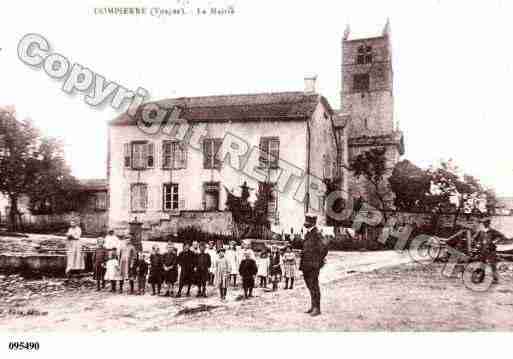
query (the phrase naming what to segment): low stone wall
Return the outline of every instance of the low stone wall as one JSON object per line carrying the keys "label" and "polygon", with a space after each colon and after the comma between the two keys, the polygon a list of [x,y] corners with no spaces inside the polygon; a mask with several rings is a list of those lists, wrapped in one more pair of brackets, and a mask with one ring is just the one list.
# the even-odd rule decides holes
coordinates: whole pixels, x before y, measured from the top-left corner
{"label": "low stone wall", "polygon": [[[211,212],[199,211],[181,211],[178,216],[171,216],[167,219],[161,219],[157,221],[142,221],[142,240],[148,240],[168,236],[166,235],[177,233],[180,229],[184,229],[188,227],[194,227],[208,233],[218,234],[231,235],[233,231],[233,222],[231,212],[227,211],[215,211]],[[129,227],[128,220],[115,225],[113,229],[119,233],[127,232]]]}

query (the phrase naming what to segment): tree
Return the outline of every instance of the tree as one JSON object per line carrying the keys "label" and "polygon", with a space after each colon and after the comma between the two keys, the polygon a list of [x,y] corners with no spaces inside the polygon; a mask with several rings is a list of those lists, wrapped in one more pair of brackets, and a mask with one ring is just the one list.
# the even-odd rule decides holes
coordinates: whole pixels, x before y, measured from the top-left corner
{"label": "tree", "polygon": [[404,211],[417,211],[428,212],[432,214],[432,227],[437,228],[439,217],[444,213],[454,213],[453,225],[456,225],[459,216],[463,213],[481,213],[486,192],[477,178],[467,174],[459,175],[459,169],[450,161],[444,161],[437,167],[424,170],[416,166],[407,160],[403,160],[396,165],[389,180],[391,188],[395,195],[394,203],[397,209]]}
{"label": "tree", "polygon": [[430,193],[430,189],[431,179],[428,173],[407,160],[404,160],[397,163],[392,172],[392,174],[388,180],[392,191],[395,195],[394,202],[396,209],[409,212],[426,210],[427,197]]}
{"label": "tree", "polygon": [[359,178],[363,176],[370,185],[370,191],[368,201],[371,205],[375,206],[382,211],[385,221],[387,217],[385,211],[390,208],[390,196],[391,192],[388,185],[384,180],[386,173],[387,174],[385,148],[373,148],[363,152],[354,158],[350,165],[350,169],[356,178]]}
{"label": "tree", "polygon": [[19,230],[20,216],[18,206],[18,200],[24,195],[39,201],[43,200],[48,201],[58,194],[67,193],[74,180],[64,162],[62,154],[62,146],[55,140],[42,137],[39,131],[34,126],[30,120],[19,121],[16,117],[14,110],[0,109],[0,134],[1,138],[0,165],[0,192],[8,197],[10,204],[9,223],[12,231]]}

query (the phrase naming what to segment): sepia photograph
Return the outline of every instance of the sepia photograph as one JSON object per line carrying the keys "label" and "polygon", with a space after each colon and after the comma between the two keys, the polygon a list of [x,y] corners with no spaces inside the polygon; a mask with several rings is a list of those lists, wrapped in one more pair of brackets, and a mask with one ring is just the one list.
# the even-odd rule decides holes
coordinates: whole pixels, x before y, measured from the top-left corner
{"label": "sepia photograph", "polygon": [[[331,351],[300,352],[311,335],[335,348],[338,340],[359,342],[362,347],[378,332],[381,345],[389,333],[444,333],[483,333],[466,341],[513,330],[513,171],[507,148],[511,131],[510,85],[513,80],[512,4],[502,0],[461,2],[444,0],[402,1],[325,1],[170,0],[24,1],[5,1],[0,18],[0,344],[7,353],[57,354],[50,343],[72,333],[79,336],[67,342],[69,355],[86,339],[115,349],[129,342],[180,343],[181,335],[203,333],[205,346],[192,339],[187,347],[207,355],[260,357],[276,349],[275,356],[329,356]],[[157,356],[165,353],[149,343]],[[382,355],[378,344],[372,356]]]}

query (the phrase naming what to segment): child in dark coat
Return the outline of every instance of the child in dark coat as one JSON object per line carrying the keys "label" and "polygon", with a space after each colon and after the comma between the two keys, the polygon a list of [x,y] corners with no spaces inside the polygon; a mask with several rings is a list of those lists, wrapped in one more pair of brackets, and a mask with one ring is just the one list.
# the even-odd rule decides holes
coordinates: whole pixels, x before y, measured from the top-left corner
{"label": "child in dark coat", "polygon": [[196,262],[196,274],[198,282],[198,290],[197,297],[207,297],[206,292],[206,288],[207,282],[209,278],[209,270],[212,264],[211,259],[209,254],[205,252],[206,248],[206,245],[203,241],[200,245],[200,251],[197,255]]}
{"label": "child in dark coat", "polygon": [[[152,295],[156,295],[156,294],[160,295],[162,279],[163,266],[162,257],[159,252],[159,246],[154,245],[152,249],[152,253],[150,256],[149,282],[152,286]],[[157,288],[157,293],[156,291]]]}
{"label": "child in dark coat", "polygon": [[251,258],[251,254],[248,252],[245,253],[245,259],[242,260],[239,267],[239,274],[241,275],[244,292],[244,298],[252,297],[252,292],[254,287],[255,281],[255,275],[257,274],[258,270],[255,260]]}
{"label": "child in dark coat", "polygon": [[184,246],[182,252],[178,256],[178,263],[180,266],[180,271],[179,290],[176,297],[181,297],[181,293],[184,286],[187,286],[187,291],[186,295],[190,297],[190,289],[193,283],[194,277],[194,271],[196,264],[196,255],[190,248],[190,244],[184,242]]}
{"label": "child in dark coat", "polygon": [[104,246],[104,239],[100,237],[97,241],[97,247],[94,253],[93,264],[94,262],[94,274],[93,278],[97,281],[97,291],[100,291],[101,288],[105,288],[105,283],[106,263],[109,257],[109,252]]}
{"label": "child in dark coat", "polygon": [[146,261],[142,252],[139,252],[135,261],[134,266],[134,270],[138,285],[138,293],[139,295],[143,295],[145,294],[146,284],[146,279],[148,272],[148,264]]}

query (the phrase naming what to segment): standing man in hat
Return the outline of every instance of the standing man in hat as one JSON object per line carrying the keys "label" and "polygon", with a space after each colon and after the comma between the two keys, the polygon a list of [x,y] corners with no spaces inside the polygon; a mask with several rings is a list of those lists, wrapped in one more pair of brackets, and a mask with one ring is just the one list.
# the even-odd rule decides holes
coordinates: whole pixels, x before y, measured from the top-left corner
{"label": "standing man in hat", "polygon": [[482,227],[479,232],[477,236],[475,244],[475,248],[479,251],[485,263],[489,264],[492,270],[493,276],[493,282],[494,284],[498,283],[497,264],[496,244],[505,238],[503,234],[496,230],[491,227],[491,221],[489,218],[485,218],[482,222]]}
{"label": "standing man in hat", "polygon": [[320,301],[321,297],[318,277],[319,277],[320,270],[324,264],[326,255],[328,251],[327,246],[323,243],[322,238],[316,227],[317,216],[310,214],[306,214],[304,226],[306,230],[300,264],[300,269],[303,273],[304,279],[311,296],[311,308],[305,312],[313,316],[317,316],[321,314],[320,305]]}

